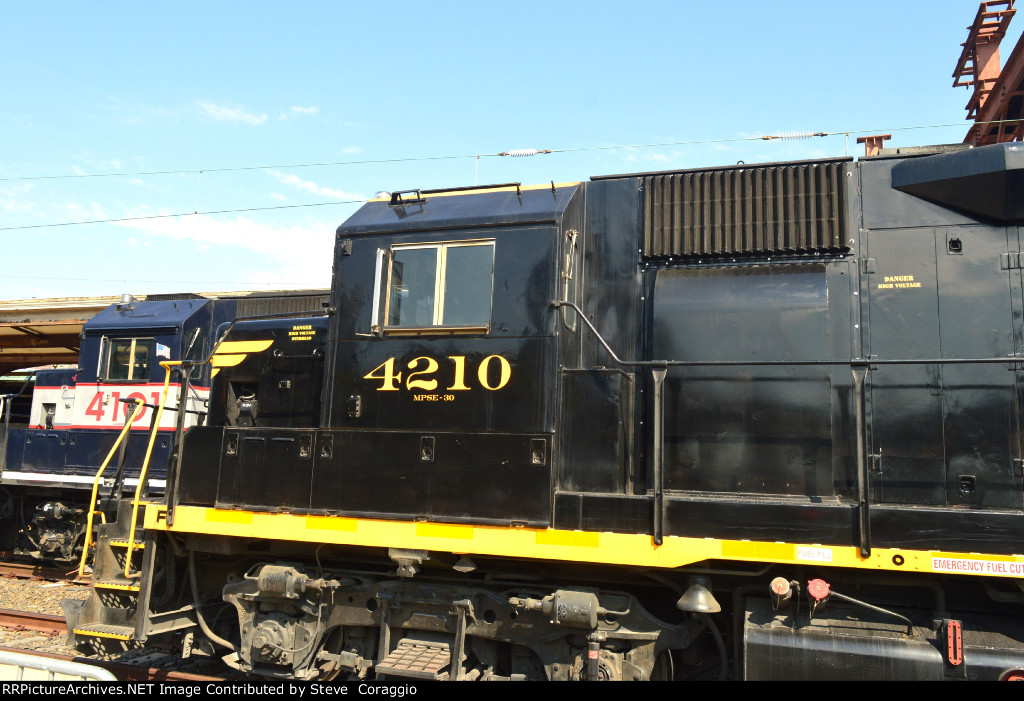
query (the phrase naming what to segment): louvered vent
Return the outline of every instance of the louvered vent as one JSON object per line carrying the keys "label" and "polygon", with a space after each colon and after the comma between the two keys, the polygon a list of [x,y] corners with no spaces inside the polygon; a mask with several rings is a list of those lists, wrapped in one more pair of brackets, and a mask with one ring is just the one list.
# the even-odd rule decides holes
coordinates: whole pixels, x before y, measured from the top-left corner
{"label": "louvered vent", "polygon": [[711,170],[644,176],[644,256],[654,258],[677,256],[697,257],[740,256],[762,254],[806,254],[847,251],[845,204],[845,160]]}
{"label": "louvered vent", "polygon": [[165,294],[148,294],[144,296],[145,301],[172,301],[195,300],[207,299],[200,295],[192,293],[167,293]]}
{"label": "louvered vent", "polygon": [[236,314],[241,317],[268,314],[293,313],[323,311],[325,303],[329,302],[329,295],[325,293],[321,295],[269,296],[254,296],[245,298],[238,301]]}

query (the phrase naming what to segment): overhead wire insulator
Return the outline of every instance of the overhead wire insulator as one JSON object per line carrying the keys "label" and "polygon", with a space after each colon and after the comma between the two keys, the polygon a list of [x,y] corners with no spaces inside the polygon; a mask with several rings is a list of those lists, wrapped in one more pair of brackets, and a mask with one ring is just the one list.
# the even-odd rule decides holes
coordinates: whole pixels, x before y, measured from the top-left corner
{"label": "overhead wire insulator", "polygon": [[815,133],[809,132],[786,132],[776,135],[769,135],[761,136],[762,140],[773,140],[777,139],[782,140],[789,140],[808,139],[814,137],[821,137],[828,136],[828,132],[819,132]]}
{"label": "overhead wire insulator", "polygon": [[521,149],[513,150],[505,152],[501,152],[496,155],[500,156],[522,157],[533,156],[540,154],[550,154],[551,150]]}

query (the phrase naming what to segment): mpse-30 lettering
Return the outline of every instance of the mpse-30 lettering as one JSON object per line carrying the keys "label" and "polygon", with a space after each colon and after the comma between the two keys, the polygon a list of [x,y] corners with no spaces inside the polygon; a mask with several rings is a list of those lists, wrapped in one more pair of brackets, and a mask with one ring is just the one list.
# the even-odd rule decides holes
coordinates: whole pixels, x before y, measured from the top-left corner
{"label": "mpse-30 lettering", "polygon": [[[476,378],[482,388],[492,391],[500,390],[510,382],[512,370],[508,360],[498,355],[491,355],[482,359],[477,367]],[[438,373],[440,365],[437,360],[426,356],[420,356],[408,362],[406,366],[410,371],[406,376],[405,389],[433,391],[438,390],[439,382],[434,376]],[[403,371],[395,372],[396,358],[391,357],[362,377],[365,379],[381,381],[381,386],[376,388],[377,391],[398,391],[401,387]],[[448,391],[460,391],[473,389],[467,385],[466,356],[446,356],[452,363],[451,374],[445,376],[446,381],[450,376],[451,384],[444,389]],[[497,375],[497,381],[492,381],[492,367]]]}

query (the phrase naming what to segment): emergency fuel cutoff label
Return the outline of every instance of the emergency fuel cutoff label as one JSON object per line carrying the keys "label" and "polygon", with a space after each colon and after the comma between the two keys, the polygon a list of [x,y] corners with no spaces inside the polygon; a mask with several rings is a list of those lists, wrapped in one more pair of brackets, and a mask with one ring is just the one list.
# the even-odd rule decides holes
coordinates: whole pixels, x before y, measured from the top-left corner
{"label": "emergency fuel cutoff label", "polygon": [[1004,560],[975,559],[933,556],[932,561],[932,571],[966,574],[1009,576],[1019,577],[1024,576],[1024,562]]}

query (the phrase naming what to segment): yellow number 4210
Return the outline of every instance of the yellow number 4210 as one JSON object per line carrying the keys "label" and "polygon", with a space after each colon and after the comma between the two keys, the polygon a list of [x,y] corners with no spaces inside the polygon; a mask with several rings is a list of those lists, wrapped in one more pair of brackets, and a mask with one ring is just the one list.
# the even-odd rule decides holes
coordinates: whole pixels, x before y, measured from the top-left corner
{"label": "yellow number 4210", "polygon": [[[406,376],[405,389],[414,390],[437,391],[439,383],[435,376],[440,368],[438,361],[425,355],[410,360],[406,366],[410,372]],[[504,388],[510,381],[512,372],[511,365],[507,359],[498,355],[491,355],[482,359],[477,369],[477,378],[481,387],[488,390],[495,391]],[[403,371],[395,372],[396,358],[392,357],[362,377],[366,379],[381,381],[381,386],[376,391],[397,391],[401,388]],[[466,356],[447,356],[453,363],[451,386],[444,388],[449,391],[469,390],[473,389],[466,384]],[[497,363],[497,381],[492,383],[491,370],[492,363]]]}

